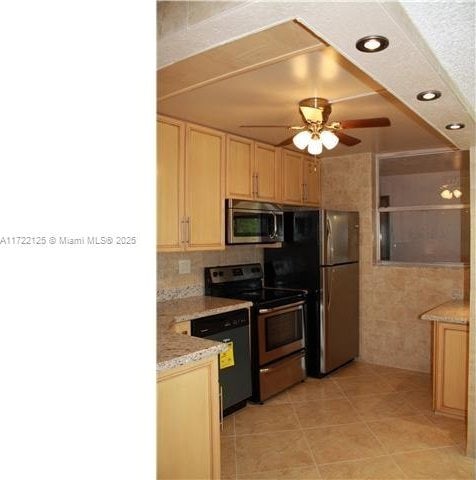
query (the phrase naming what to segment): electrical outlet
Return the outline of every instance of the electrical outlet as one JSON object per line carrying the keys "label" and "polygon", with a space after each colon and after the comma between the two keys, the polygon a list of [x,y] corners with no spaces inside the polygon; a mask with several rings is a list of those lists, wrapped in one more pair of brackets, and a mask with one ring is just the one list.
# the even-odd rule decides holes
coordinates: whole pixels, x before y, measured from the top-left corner
{"label": "electrical outlet", "polygon": [[179,274],[187,274],[191,273],[191,261],[189,260],[179,260],[178,262],[178,266]]}

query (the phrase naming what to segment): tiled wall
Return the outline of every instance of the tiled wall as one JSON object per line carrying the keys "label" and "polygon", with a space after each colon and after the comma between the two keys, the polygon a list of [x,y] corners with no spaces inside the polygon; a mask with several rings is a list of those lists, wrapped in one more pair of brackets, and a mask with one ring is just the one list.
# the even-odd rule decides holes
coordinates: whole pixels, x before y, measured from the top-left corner
{"label": "tiled wall", "polygon": [[322,208],[358,210],[360,214],[361,238],[361,290],[360,294],[361,328],[361,342],[360,355],[362,360],[380,364],[420,371],[429,372],[431,367],[431,324],[418,319],[419,315],[438,304],[451,299],[453,295],[468,291],[469,271],[461,268],[403,267],[378,266],[373,263],[374,234],[373,199],[373,158],[369,153],[322,159],[321,164],[322,192]]}
{"label": "tiled wall", "polygon": [[[263,249],[259,247],[249,246],[233,245],[228,247],[223,251],[194,252],[186,253],[161,253],[157,255],[157,279],[158,283],[157,300],[160,301],[199,295],[203,295],[204,291],[204,268],[209,266],[226,265],[230,265],[244,263],[253,263],[257,262],[262,263],[263,259]],[[179,274],[178,264],[179,260],[191,260],[191,270],[190,274]]]}

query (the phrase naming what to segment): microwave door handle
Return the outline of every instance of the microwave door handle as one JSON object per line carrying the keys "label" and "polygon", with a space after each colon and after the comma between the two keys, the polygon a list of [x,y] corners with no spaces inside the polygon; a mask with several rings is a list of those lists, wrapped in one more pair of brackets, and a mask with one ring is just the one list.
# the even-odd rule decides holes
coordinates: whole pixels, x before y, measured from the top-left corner
{"label": "microwave door handle", "polygon": [[274,229],[271,239],[272,238],[274,239],[277,238],[278,228],[277,221],[277,217],[275,213],[273,213]]}

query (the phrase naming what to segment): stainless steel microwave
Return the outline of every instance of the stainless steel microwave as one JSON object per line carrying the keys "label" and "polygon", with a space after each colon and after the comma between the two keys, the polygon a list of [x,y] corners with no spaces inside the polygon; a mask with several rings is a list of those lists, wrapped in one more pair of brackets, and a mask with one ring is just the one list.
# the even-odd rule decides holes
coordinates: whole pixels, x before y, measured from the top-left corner
{"label": "stainless steel microwave", "polygon": [[273,243],[283,241],[283,223],[284,221],[283,212],[280,206],[275,204],[228,199],[226,206],[226,244]]}

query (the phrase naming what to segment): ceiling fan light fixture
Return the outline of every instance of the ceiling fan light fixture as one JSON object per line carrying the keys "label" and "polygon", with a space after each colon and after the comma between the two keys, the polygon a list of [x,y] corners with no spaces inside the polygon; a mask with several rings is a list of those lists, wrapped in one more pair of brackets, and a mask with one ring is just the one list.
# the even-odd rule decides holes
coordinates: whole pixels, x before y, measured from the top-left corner
{"label": "ceiling fan light fixture", "polygon": [[426,90],[428,91],[423,91],[417,94],[416,98],[420,101],[432,101],[437,99],[441,97],[441,92],[436,90]]}
{"label": "ceiling fan light fixture", "polygon": [[307,149],[309,154],[314,155],[319,155],[322,151],[323,146],[321,141],[317,135],[312,135],[312,137],[310,141],[309,142]]}
{"label": "ceiling fan light fixture", "polygon": [[330,150],[336,147],[339,142],[339,138],[331,131],[327,130],[323,130],[320,134],[320,139],[322,143],[326,149]]}
{"label": "ceiling fan light fixture", "polygon": [[310,131],[309,130],[305,130],[300,132],[293,137],[293,142],[295,146],[299,149],[303,150],[307,147],[311,139],[312,135]]}
{"label": "ceiling fan light fixture", "polygon": [[465,126],[465,124],[456,122],[455,123],[451,123],[445,126],[446,129],[451,130],[456,130],[463,129]]}
{"label": "ceiling fan light fixture", "polygon": [[440,196],[444,199],[451,199],[453,196],[453,191],[452,193],[449,189],[445,189],[440,192]]}
{"label": "ceiling fan light fixture", "polygon": [[373,53],[381,51],[387,48],[389,44],[389,40],[385,37],[380,35],[371,35],[360,38],[356,43],[356,48],[360,51],[367,53]]}

